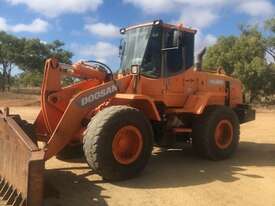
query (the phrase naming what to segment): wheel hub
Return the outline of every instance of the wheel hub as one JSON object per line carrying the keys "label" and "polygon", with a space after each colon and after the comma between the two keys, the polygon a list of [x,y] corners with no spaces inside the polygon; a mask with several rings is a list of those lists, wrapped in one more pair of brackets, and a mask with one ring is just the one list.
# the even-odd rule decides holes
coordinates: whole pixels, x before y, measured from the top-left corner
{"label": "wheel hub", "polygon": [[227,120],[223,120],[219,122],[215,130],[215,142],[218,148],[223,149],[224,149],[228,148],[231,144],[233,140],[233,127],[231,122]]}
{"label": "wheel hub", "polygon": [[124,164],[130,164],[137,160],[142,150],[143,144],[143,142],[142,135],[138,128],[137,128],[133,126],[125,126],[120,129],[117,132],[114,138],[112,146],[112,151],[115,158],[119,163]]}

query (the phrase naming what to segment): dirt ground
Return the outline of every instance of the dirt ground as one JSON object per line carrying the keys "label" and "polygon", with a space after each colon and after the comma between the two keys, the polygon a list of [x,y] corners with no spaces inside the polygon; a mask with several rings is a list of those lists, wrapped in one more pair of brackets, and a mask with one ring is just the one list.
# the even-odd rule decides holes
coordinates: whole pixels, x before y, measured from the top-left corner
{"label": "dirt ground", "polygon": [[[108,206],[141,206],[177,206],[181,205],[200,206],[246,205],[255,206],[263,205],[268,206],[275,206],[275,110],[259,110],[257,114],[257,120],[241,126],[241,142],[238,151],[234,157],[225,161],[215,162],[200,159],[193,154],[191,147],[187,147],[181,150],[160,151],[159,149],[155,148],[153,155],[145,171],[138,177],[134,179],[122,182],[114,183],[109,183],[102,180],[102,178],[92,172],[83,159],[72,160],[71,162],[63,162],[56,159],[52,159],[46,163],[46,189],[45,206]],[[33,121],[40,108],[36,106],[12,107],[11,112],[20,113],[26,120]]]}

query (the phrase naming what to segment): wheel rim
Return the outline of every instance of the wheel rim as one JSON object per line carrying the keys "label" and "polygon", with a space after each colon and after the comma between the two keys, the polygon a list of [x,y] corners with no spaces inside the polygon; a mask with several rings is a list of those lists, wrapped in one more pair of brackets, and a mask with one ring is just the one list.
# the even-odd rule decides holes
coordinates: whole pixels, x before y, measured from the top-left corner
{"label": "wheel rim", "polygon": [[215,140],[217,147],[221,149],[225,149],[229,147],[231,144],[233,140],[233,127],[231,122],[227,120],[223,120],[221,121],[220,121],[215,130]]}
{"label": "wheel rim", "polygon": [[119,163],[124,164],[130,164],[137,160],[142,150],[143,144],[143,140],[141,132],[136,127],[132,126],[126,126],[119,129],[114,138],[112,146],[112,151],[115,158]]}

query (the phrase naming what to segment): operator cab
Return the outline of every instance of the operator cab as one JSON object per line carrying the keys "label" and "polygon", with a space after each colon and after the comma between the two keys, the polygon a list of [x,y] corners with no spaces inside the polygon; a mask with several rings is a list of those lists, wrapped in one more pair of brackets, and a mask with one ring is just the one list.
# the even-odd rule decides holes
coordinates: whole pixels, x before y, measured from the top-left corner
{"label": "operator cab", "polygon": [[121,61],[120,70],[127,74],[130,70],[134,73],[138,73],[149,78],[169,77],[180,73],[185,70],[191,68],[194,64],[194,38],[196,31],[182,27],[182,25],[178,26],[163,23],[160,19],[151,23],[143,24],[121,29],[120,33],[124,35],[120,45],[120,53]]}

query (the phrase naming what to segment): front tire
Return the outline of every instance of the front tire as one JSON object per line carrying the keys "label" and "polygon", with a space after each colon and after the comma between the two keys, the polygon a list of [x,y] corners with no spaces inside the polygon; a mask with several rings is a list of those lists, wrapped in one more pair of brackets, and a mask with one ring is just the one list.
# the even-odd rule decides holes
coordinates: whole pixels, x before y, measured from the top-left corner
{"label": "front tire", "polygon": [[82,144],[76,144],[74,145],[68,145],[59,152],[56,156],[56,158],[63,161],[75,159],[80,158],[82,158],[84,154],[83,155]]}
{"label": "front tire", "polygon": [[104,178],[104,179],[116,181],[131,178],[139,174],[145,167],[151,155],[153,144],[153,134],[150,122],[148,120],[144,114],[136,109],[126,106],[111,106],[99,112],[91,121],[87,129],[84,139],[84,152],[88,163],[93,170]]}
{"label": "front tire", "polygon": [[240,126],[238,118],[234,111],[231,108],[223,106],[211,106],[206,109],[205,113],[194,121],[193,127],[192,142],[194,150],[200,155],[206,158],[213,160],[220,160],[228,158],[234,154],[239,144]]}

